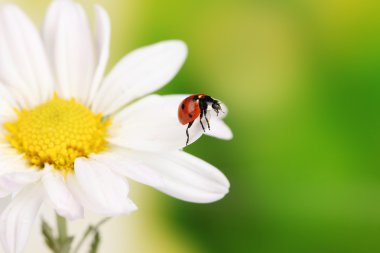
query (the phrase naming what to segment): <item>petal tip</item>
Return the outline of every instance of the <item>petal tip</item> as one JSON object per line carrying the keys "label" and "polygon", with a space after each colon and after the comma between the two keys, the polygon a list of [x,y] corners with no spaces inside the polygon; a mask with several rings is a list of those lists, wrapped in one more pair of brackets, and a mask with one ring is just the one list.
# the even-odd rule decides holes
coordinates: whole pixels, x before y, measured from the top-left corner
{"label": "petal tip", "polygon": [[182,54],[184,58],[186,58],[188,53],[188,47],[186,43],[184,41],[180,40],[172,40],[171,43],[172,41],[174,48],[175,46],[177,50]]}
{"label": "petal tip", "polygon": [[168,40],[160,42],[157,43],[160,44],[172,50],[176,53],[178,59],[182,59],[183,62],[186,58],[188,53],[188,48],[187,44],[183,41],[178,39],[171,39],[173,40]]}
{"label": "petal tip", "polygon": [[93,9],[94,7],[94,10],[96,13],[107,14],[107,12],[103,6],[99,4],[94,4]]}
{"label": "petal tip", "polygon": [[136,204],[132,201],[131,200],[128,202],[127,209],[127,213],[131,213],[138,210],[138,208]]}

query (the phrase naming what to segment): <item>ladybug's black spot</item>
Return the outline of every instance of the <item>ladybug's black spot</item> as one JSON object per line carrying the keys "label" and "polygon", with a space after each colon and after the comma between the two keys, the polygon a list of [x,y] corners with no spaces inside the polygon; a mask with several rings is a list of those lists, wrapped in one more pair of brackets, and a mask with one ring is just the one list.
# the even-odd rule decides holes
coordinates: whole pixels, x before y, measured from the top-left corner
{"label": "ladybug's black spot", "polygon": [[190,112],[188,115],[191,119],[193,116]]}
{"label": "ladybug's black spot", "polygon": [[196,101],[200,98],[198,96],[194,96],[193,99],[193,101]]}
{"label": "ladybug's black spot", "polygon": [[182,110],[184,110],[185,106],[184,102],[181,107],[182,107]]}

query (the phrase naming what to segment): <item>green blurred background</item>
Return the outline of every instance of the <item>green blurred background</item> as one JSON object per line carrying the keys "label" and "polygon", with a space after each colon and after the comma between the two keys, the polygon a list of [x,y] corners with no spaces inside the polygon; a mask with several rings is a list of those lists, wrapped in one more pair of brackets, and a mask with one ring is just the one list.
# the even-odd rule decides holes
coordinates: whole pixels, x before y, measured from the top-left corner
{"label": "green blurred background", "polygon": [[[104,228],[102,252],[153,253],[190,252],[224,253],[317,252],[380,252],[380,114],[380,1],[372,0],[218,0],[130,0],[126,1],[106,0],[82,0],[92,19],[92,4],[100,2],[110,13],[112,24],[112,39],[110,67],[127,52],[144,45],[167,39],[182,39],[189,45],[189,57],[180,74],[159,93],[207,93],[224,101],[230,107],[226,121],[234,131],[234,139],[228,142],[206,137],[185,149],[220,168],[231,180],[231,190],[227,197],[216,203],[205,205],[185,203],[143,186],[133,184],[131,194],[141,210],[127,217],[117,218]],[[40,25],[49,0],[17,0],[20,4]],[[28,251],[35,252],[32,245]]]}

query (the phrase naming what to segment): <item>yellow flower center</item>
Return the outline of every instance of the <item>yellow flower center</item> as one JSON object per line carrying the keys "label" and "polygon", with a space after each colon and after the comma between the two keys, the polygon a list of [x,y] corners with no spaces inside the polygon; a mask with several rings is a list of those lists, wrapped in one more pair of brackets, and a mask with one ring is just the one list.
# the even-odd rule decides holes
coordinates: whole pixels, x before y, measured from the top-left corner
{"label": "yellow flower center", "polygon": [[8,130],[7,139],[13,147],[17,149],[33,165],[41,167],[47,163],[52,165],[57,169],[68,172],[73,169],[74,162],[77,157],[86,157],[90,154],[99,152],[107,148],[106,133],[106,129],[110,124],[110,120],[103,120],[101,114],[95,114],[74,99],[66,100],[59,98],[56,95],[53,99],[32,109],[17,111],[18,117],[17,121],[5,123],[4,127]]}

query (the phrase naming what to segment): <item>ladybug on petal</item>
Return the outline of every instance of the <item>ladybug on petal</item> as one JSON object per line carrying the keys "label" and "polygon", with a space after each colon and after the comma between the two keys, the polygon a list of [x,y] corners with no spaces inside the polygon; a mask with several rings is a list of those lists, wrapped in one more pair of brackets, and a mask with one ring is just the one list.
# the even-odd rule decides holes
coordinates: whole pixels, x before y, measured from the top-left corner
{"label": "ladybug on petal", "polygon": [[183,100],[180,104],[178,110],[178,116],[179,120],[182,125],[188,124],[186,131],[187,138],[186,145],[188,144],[189,140],[189,135],[188,131],[194,122],[199,116],[200,120],[200,123],[202,127],[203,131],[206,131],[202,121],[203,117],[204,117],[207,123],[208,128],[210,131],[210,126],[209,121],[207,117],[207,111],[212,109],[218,114],[220,110],[222,112],[220,102],[205,94],[196,94],[188,97]]}

